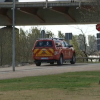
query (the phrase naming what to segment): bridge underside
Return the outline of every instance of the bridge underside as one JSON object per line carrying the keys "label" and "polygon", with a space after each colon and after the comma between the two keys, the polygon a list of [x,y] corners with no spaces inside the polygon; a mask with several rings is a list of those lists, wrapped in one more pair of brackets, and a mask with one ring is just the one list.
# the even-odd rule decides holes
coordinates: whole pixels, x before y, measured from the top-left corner
{"label": "bridge underside", "polygon": [[[21,4],[21,5],[18,4],[20,3],[16,4],[16,20],[15,24],[19,26],[24,25],[56,25],[73,24],[92,24],[96,23],[95,24],[100,22],[100,16],[97,9],[98,9],[98,7],[92,4],[91,5],[87,4],[85,5],[81,5],[81,7],[80,8],[78,2],[77,4],[73,4],[71,7],[71,5],[67,5],[61,4],[64,6],[57,5],[55,6],[51,5],[53,6],[48,6],[48,8],[45,8],[45,6],[35,6],[30,3],[30,5],[32,5],[33,6],[29,6],[29,4],[26,6]],[[12,3],[8,3],[7,7],[6,5],[5,7],[0,5],[0,26],[12,25]]]}

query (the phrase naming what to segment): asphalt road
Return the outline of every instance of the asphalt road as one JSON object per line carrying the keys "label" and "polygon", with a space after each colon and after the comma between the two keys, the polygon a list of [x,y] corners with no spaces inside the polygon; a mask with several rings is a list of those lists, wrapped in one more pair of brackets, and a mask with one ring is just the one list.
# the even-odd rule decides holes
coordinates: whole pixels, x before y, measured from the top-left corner
{"label": "asphalt road", "polygon": [[46,75],[57,74],[67,72],[71,72],[86,71],[100,71],[100,65],[99,63],[95,64],[89,64],[91,63],[85,64],[87,63],[83,64],[78,63],[74,65],[69,64],[65,64],[61,66],[57,66],[56,64],[54,65],[46,64],[42,64],[42,65],[38,67],[34,65],[30,65],[17,67],[15,68],[15,72],[13,72],[12,67],[4,68],[0,68],[0,80],[4,79],[17,78],[31,76],[35,76]]}

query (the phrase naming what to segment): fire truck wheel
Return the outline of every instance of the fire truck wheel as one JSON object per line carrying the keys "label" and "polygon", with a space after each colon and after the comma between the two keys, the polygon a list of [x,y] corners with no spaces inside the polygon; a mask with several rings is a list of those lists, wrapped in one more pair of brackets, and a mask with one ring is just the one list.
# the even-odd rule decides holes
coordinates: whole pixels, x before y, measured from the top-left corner
{"label": "fire truck wheel", "polygon": [[54,62],[50,62],[50,64],[54,64]]}
{"label": "fire truck wheel", "polygon": [[63,57],[62,54],[57,62],[58,65],[62,65],[63,63]]}
{"label": "fire truck wheel", "polygon": [[74,54],[70,62],[71,64],[75,64],[76,60],[76,58],[75,54]]}
{"label": "fire truck wheel", "polygon": [[36,62],[36,66],[40,66],[41,64],[41,62]]}

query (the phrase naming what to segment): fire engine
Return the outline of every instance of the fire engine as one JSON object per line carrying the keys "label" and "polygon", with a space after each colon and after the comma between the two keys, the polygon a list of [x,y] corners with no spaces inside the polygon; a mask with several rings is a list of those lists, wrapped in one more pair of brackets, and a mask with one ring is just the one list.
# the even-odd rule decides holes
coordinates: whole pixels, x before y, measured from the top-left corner
{"label": "fire engine", "polygon": [[56,61],[58,65],[62,65],[64,61],[69,60],[71,64],[75,64],[76,60],[76,56],[75,51],[72,45],[69,45],[64,39],[54,38],[44,38],[42,39],[37,39],[32,50],[33,54],[33,58],[36,65],[36,66],[40,66],[42,62],[46,62],[52,64],[54,64]]}

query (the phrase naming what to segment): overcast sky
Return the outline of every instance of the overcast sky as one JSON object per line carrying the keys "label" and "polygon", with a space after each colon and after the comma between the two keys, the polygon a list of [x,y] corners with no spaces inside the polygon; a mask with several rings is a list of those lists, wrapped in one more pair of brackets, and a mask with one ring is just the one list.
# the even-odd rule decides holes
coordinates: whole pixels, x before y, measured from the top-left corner
{"label": "overcast sky", "polygon": [[92,24],[88,25],[84,24],[85,25],[43,25],[29,26],[21,26],[23,29],[28,30],[32,27],[36,27],[42,30],[46,30],[51,31],[56,35],[54,36],[58,36],[58,31],[60,31],[65,34],[66,33],[73,33],[73,35],[77,35],[82,34],[80,30],[77,28],[83,29],[81,30],[85,33],[84,34],[88,36],[88,35],[92,35],[96,36],[97,33],[99,33],[96,29],[96,25],[95,24],[91,25]]}

